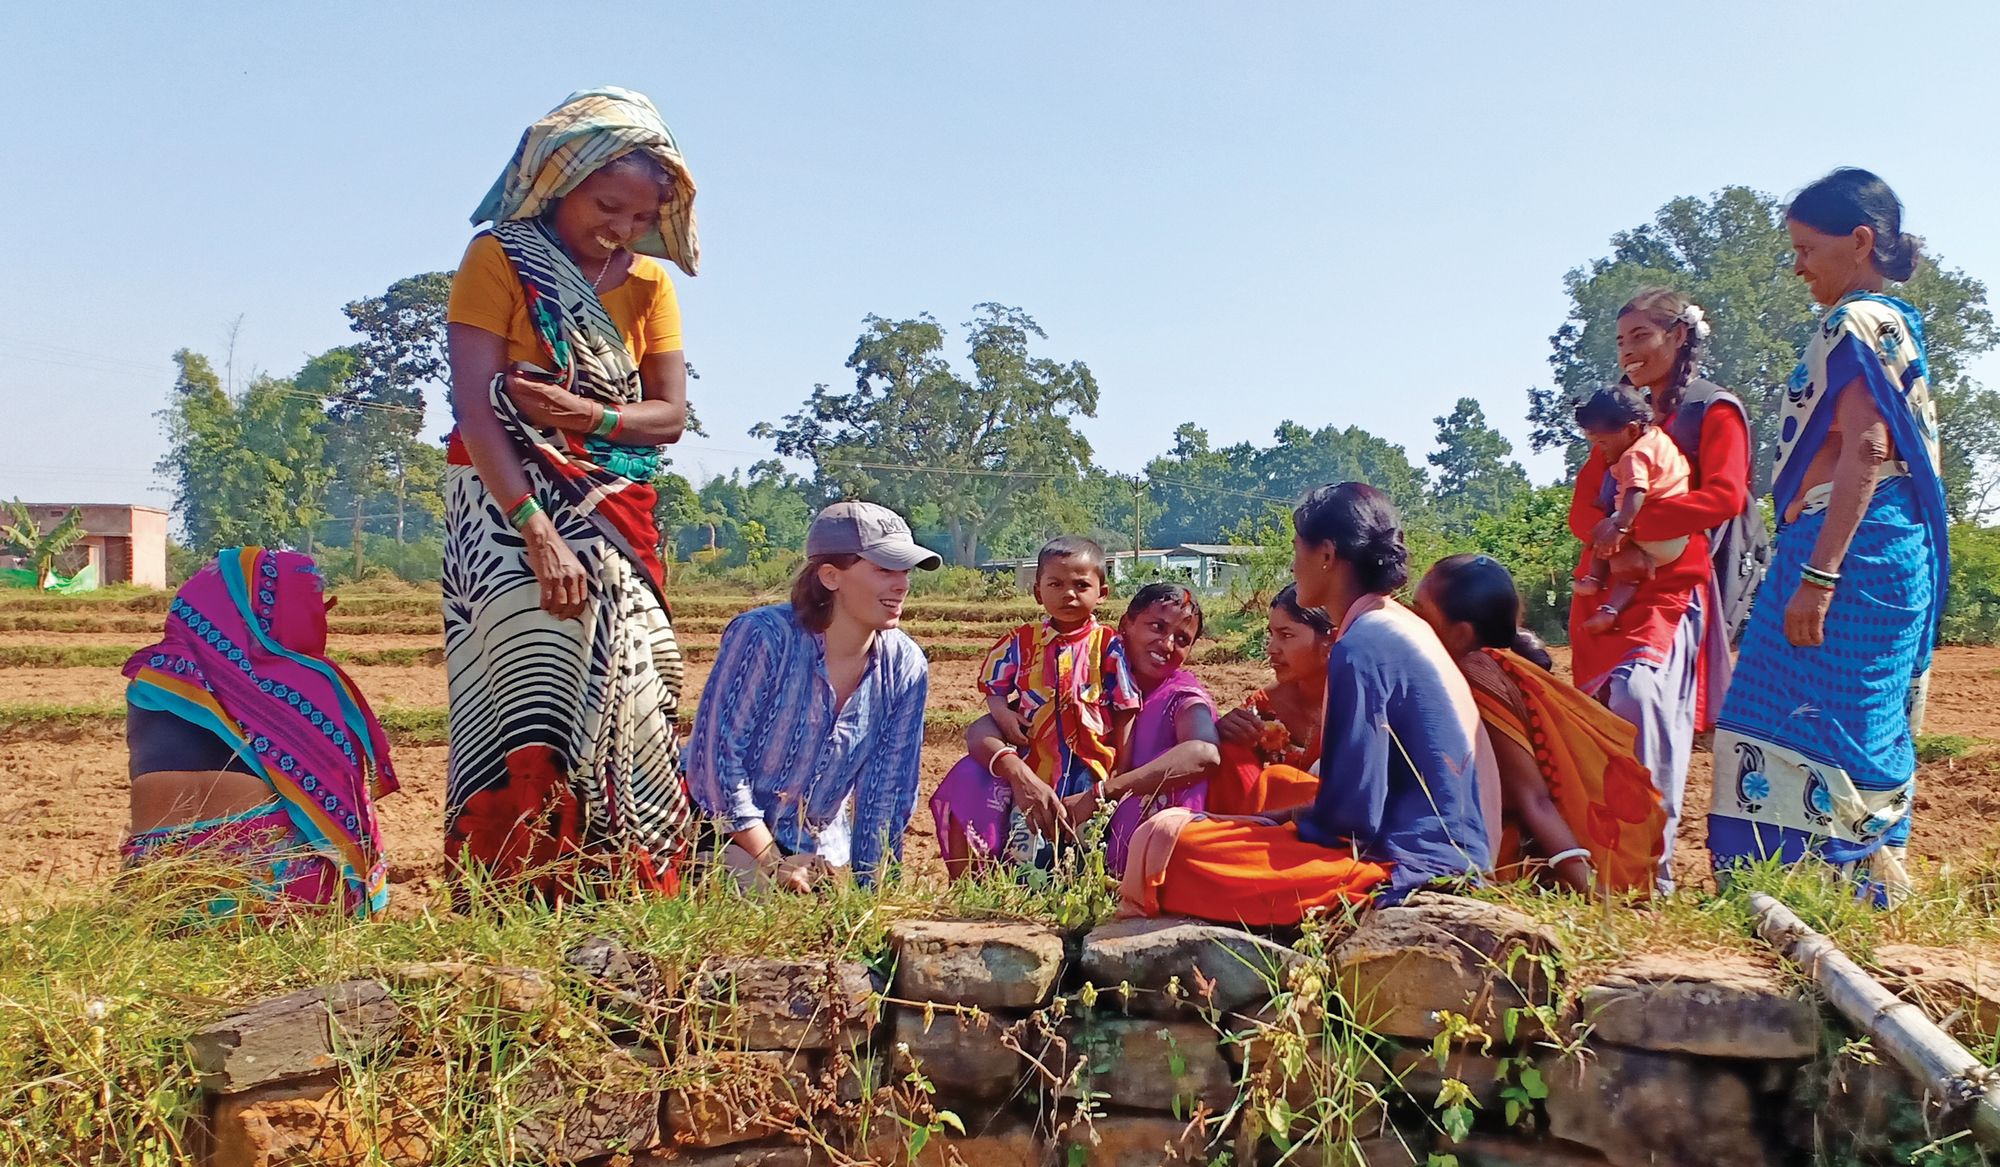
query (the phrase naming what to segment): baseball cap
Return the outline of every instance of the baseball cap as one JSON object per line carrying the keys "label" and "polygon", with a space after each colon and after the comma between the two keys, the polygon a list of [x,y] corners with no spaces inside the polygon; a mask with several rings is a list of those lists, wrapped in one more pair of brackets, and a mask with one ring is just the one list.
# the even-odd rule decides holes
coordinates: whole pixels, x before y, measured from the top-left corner
{"label": "baseball cap", "polygon": [[846,554],[860,555],[879,566],[893,570],[933,570],[942,566],[941,557],[916,543],[905,520],[889,508],[868,502],[846,501],[829,505],[815,516],[806,539],[805,554],[810,557]]}

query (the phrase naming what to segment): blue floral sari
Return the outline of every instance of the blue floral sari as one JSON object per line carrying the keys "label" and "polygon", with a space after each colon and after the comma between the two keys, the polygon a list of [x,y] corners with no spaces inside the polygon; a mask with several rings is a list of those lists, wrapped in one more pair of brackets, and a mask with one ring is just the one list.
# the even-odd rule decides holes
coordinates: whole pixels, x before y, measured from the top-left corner
{"label": "blue floral sari", "polygon": [[[1904,853],[1910,835],[1916,764],[1914,745],[1948,574],[1947,516],[1940,474],[1936,416],[1929,390],[1921,320],[1909,303],[1873,293],[1847,297],[1826,316],[1791,380],[1781,418],[1772,496],[1781,522],[1768,585],[1758,594],[1715,740],[1715,786],[1708,843],[1718,869],[1772,855],[1788,863],[1814,854],[1856,878],[1861,894],[1886,903],[1908,887]],[[1902,461],[1886,465],[1844,560],[1819,647],[1798,647],[1786,639],[1783,614],[1824,523],[1831,485],[1801,491],[1805,471],[1831,430],[1838,392],[1849,385],[1871,394]]]}

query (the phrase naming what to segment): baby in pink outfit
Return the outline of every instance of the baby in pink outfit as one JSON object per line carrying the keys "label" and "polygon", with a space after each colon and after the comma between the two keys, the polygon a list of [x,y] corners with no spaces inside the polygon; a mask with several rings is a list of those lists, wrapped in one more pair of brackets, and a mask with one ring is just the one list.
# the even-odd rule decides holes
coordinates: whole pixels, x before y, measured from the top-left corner
{"label": "baby in pink outfit", "polygon": [[[1609,631],[1637,592],[1637,580],[1612,580],[1609,559],[1627,544],[1631,528],[1645,503],[1687,494],[1692,470],[1683,454],[1665,431],[1652,424],[1651,407],[1637,389],[1622,386],[1599,391],[1576,410],[1577,422],[1592,445],[1601,452],[1616,490],[1612,513],[1597,528],[1587,569],[1574,585],[1578,594],[1604,594],[1604,601],[1583,625],[1590,632]],[[1634,542],[1655,568],[1673,562],[1684,553],[1688,540],[1682,537],[1670,540]]]}

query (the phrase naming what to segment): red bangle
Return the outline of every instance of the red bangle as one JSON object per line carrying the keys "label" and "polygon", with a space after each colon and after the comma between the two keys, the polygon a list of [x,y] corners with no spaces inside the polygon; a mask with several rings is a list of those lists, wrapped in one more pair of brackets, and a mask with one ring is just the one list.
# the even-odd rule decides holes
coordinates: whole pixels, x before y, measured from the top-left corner
{"label": "red bangle", "polygon": [[534,491],[530,489],[524,493],[511,504],[503,508],[503,514],[511,515],[515,512],[525,503],[534,497]]}
{"label": "red bangle", "polygon": [[624,419],[623,411],[620,411],[614,414],[615,419],[614,424],[606,436],[610,440],[617,440],[622,430]]}

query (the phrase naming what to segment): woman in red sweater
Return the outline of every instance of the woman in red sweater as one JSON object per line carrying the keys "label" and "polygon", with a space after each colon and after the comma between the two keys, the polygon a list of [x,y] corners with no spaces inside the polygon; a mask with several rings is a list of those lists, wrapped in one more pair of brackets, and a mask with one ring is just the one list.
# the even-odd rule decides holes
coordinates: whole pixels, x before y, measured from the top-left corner
{"label": "woman in red sweater", "polygon": [[[1654,287],[1636,294],[1619,312],[1617,337],[1620,363],[1630,384],[1648,391],[1657,418],[1691,463],[1695,484],[1686,495],[1649,503],[1634,523],[1626,550],[1613,560],[1613,574],[1646,577],[1649,565],[1631,542],[1689,538],[1682,558],[1652,573],[1610,632],[1590,633],[1583,626],[1596,604],[1589,596],[1573,600],[1570,623],[1575,684],[1637,727],[1639,759],[1648,767],[1669,811],[1659,880],[1663,891],[1672,889],[1670,862],[1695,732],[1710,727],[1728,683],[1730,642],[1741,628],[1768,554],[1767,534],[1750,495],[1750,435],[1746,409],[1738,398],[1696,374],[1708,328],[1700,308],[1678,292]],[[1598,526],[1611,514],[1605,460],[1594,450],[1578,473],[1569,516],[1571,532],[1586,544],[1582,572]]]}

